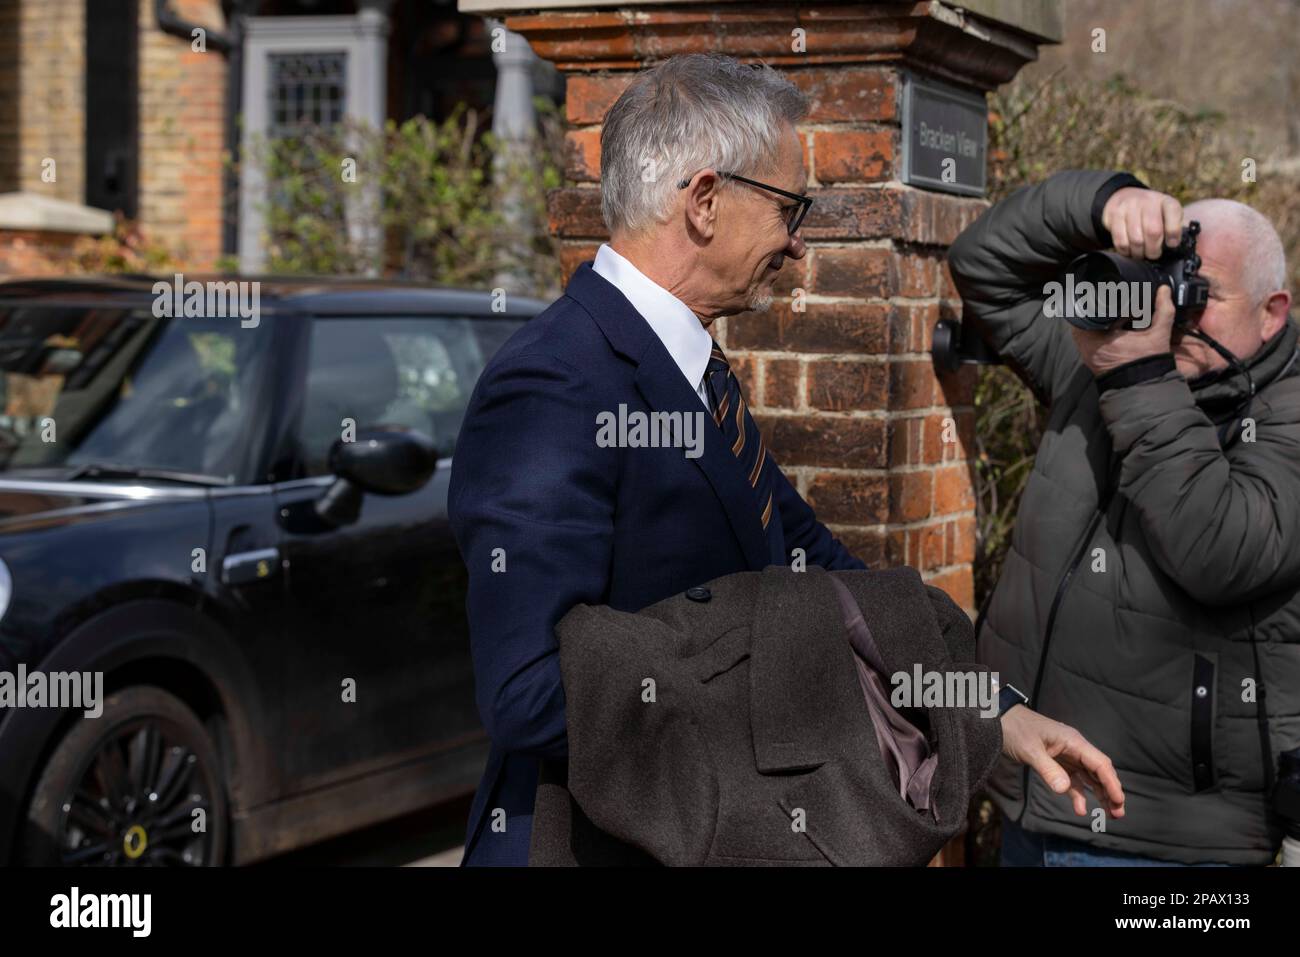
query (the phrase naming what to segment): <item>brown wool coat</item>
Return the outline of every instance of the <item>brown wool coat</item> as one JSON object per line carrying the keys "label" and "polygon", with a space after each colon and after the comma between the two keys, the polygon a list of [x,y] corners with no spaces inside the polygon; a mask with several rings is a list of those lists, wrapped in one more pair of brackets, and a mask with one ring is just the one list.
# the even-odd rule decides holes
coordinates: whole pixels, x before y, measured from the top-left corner
{"label": "brown wool coat", "polygon": [[544,762],[536,796],[530,865],[923,865],[965,825],[968,801],[1000,753],[1000,721],[979,716],[978,707],[926,709],[918,719],[941,755],[931,789],[939,821],[910,807],[899,795],[876,741],[835,594],[826,576],[834,574],[850,589],[890,671],[975,670],[973,628],[964,613],[940,590],[924,585],[914,569],[827,572],[815,565],[802,572],[774,565],[764,570],[730,574],[707,583],[708,600],[675,595],[634,614],[579,604],[557,626],[569,738],[569,760]]}

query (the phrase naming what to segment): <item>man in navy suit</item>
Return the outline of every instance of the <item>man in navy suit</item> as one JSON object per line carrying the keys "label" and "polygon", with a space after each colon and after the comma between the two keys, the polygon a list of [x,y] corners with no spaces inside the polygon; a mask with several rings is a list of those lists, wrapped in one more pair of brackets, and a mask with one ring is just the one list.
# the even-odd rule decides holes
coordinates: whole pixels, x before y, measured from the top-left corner
{"label": "man in navy suit", "polygon": [[821,523],[777,465],[746,407],[741,385],[708,329],[717,317],[767,308],[782,260],[806,255],[798,227],[810,203],[795,124],[807,113],[806,96],[768,67],[752,68],[720,55],[676,57],[639,75],[611,108],[602,126],[602,209],[612,240],[575,271],[563,297],[521,329],[488,364],[474,391],[456,447],[449,494],[450,520],[469,573],[468,607],[478,707],[492,742],[488,765],[471,807],[464,865],[526,865],[540,761],[567,756],[565,704],[553,627],[578,602],[634,611],[728,573],[802,562],[830,569],[865,568]]}

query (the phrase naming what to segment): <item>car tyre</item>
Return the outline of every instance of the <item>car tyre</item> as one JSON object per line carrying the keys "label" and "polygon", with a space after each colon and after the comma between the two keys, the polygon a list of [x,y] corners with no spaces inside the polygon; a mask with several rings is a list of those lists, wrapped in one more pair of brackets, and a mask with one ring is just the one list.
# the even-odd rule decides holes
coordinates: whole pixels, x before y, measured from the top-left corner
{"label": "car tyre", "polygon": [[21,862],[26,865],[171,866],[219,866],[225,862],[228,830],[226,790],[221,760],[209,734],[196,714],[180,699],[159,687],[140,685],[119,690],[105,697],[102,714],[95,718],[79,717],[56,744],[38,778],[27,811],[20,851]]}

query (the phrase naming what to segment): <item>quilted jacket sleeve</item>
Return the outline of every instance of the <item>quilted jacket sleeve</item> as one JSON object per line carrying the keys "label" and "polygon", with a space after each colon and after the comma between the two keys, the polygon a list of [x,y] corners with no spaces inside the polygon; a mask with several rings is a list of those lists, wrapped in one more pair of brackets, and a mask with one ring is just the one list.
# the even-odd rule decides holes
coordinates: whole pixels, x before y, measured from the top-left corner
{"label": "quilted jacket sleeve", "polygon": [[1048,283],[1059,280],[1065,266],[1079,253],[1109,247],[1111,240],[1095,210],[1099,192],[1123,185],[1143,185],[1132,177],[1108,171],[1074,170],[1057,173],[1042,183],[1023,187],[984,212],[950,247],[947,258],[956,287],[963,301],[963,322],[970,321],[987,342],[1023,378],[1041,401],[1050,402],[1082,364],[1064,319],[1044,315]]}
{"label": "quilted jacket sleeve", "polygon": [[1300,584],[1300,379],[1290,378],[1257,396],[1250,416],[1255,420],[1251,441],[1236,441],[1226,453],[1220,446],[1216,428],[1196,404],[1184,377],[1174,371],[1154,380],[1102,392],[1100,407],[1122,463],[1119,489],[1139,515],[1147,541],[1160,568],[1184,590],[1207,605],[1233,605]]}
{"label": "quilted jacket sleeve", "polygon": [[672,657],[671,636],[660,637],[642,619],[636,627],[627,627],[621,614],[605,606],[578,605],[557,626],[569,732],[568,791],[594,825],[614,837],[643,849],[662,864],[677,866],[702,864],[712,842],[718,803],[716,779],[686,695],[696,680]]}

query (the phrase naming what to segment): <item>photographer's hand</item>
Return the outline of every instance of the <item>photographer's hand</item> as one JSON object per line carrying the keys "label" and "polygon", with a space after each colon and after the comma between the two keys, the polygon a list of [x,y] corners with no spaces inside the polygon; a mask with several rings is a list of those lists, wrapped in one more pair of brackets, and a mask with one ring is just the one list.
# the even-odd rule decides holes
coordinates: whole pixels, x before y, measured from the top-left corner
{"label": "photographer's hand", "polygon": [[1051,719],[1020,704],[1002,715],[1003,753],[1012,759],[1033,769],[1056,794],[1070,793],[1075,814],[1086,816],[1088,812],[1085,790],[1092,790],[1109,817],[1124,817],[1124,794],[1119,779],[1109,758],[1090,743],[1074,728]]}
{"label": "photographer's hand", "polygon": [[[1182,231],[1182,206],[1173,197],[1148,189],[1126,187],[1118,190],[1107,200],[1102,212],[1102,223],[1110,233],[1115,252],[1125,257],[1155,260],[1162,255],[1165,245],[1175,246],[1180,242]],[[1161,286],[1156,294],[1151,323],[1142,329],[1118,327],[1106,332],[1083,331],[1072,325],[1070,329],[1082,361],[1096,377],[1138,359],[1170,352],[1174,310],[1169,289]]]}
{"label": "photographer's hand", "polygon": [[1107,201],[1102,212],[1102,222],[1111,234],[1115,252],[1126,257],[1156,260],[1162,255],[1164,245],[1176,246],[1181,239],[1182,221],[1182,208],[1178,201],[1172,197],[1153,190],[1131,187],[1118,189]]}
{"label": "photographer's hand", "polygon": [[1155,306],[1151,322],[1146,329],[1117,328],[1104,332],[1084,331],[1073,325],[1069,327],[1083,363],[1097,376],[1138,359],[1171,352],[1171,338],[1175,313],[1170,288],[1161,285],[1156,292]]}

